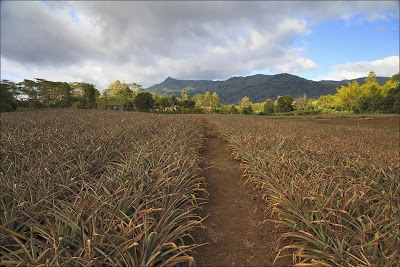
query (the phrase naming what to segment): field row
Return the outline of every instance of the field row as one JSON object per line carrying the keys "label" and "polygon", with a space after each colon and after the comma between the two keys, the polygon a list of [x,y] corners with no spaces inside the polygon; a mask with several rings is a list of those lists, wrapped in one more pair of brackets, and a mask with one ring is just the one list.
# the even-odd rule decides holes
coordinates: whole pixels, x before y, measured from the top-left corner
{"label": "field row", "polygon": [[293,255],[294,263],[300,266],[398,266],[400,259],[399,244],[399,153],[398,149],[399,139],[398,131],[374,129],[375,121],[383,120],[398,130],[398,118],[377,118],[362,122],[362,126],[342,122],[349,119],[337,118],[328,123],[314,119],[285,119],[261,118],[250,116],[224,116],[210,115],[209,119],[229,142],[235,158],[240,160],[246,174],[247,182],[253,184],[260,196],[268,205],[266,213],[271,221],[279,223],[283,228],[287,244],[279,251],[279,255]]}
{"label": "field row", "polygon": [[203,179],[199,175],[199,150],[202,144],[203,135],[197,121],[186,117],[132,113],[119,113],[108,111],[96,111],[53,110],[24,113],[2,114],[1,150],[2,164],[0,171],[0,220],[1,224],[0,247],[0,265],[36,265],[129,266],[172,265],[183,262],[191,264],[195,261],[188,253],[196,246],[191,239],[190,230],[200,226],[201,219],[194,212],[204,196]]}

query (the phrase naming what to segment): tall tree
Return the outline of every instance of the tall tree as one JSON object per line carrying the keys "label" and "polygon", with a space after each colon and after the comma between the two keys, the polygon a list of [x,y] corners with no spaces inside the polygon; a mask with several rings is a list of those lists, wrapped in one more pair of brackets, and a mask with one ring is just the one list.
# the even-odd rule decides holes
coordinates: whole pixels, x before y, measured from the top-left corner
{"label": "tall tree", "polygon": [[342,86],[337,92],[335,96],[337,98],[341,108],[345,110],[350,110],[356,113],[377,112],[384,109],[386,113],[392,108],[388,108],[393,101],[386,97],[389,90],[391,81],[387,81],[385,85],[382,86],[377,82],[375,73],[372,70],[361,86],[356,82],[350,83],[346,86]]}
{"label": "tall tree", "polygon": [[175,105],[179,102],[178,101],[175,95],[170,95],[168,99],[169,105],[170,106]]}
{"label": "tall tree", "polygon": [[50,82],[44,79],[36,78],[35,78],[37,85],[38,83],[39,93],[39,97],[44,108],[49,107],[50,107],[51,103],[51,87]]}
{"label": "tall tree", "polygon": [[190,95],[186,94],[186,91],[184,87],[181,91],[181,99],[184,100],[189,100],[189,96]]}
{"label": "tall tree", "polygon": [[220,99],[217,93],[215,92],[214,92],[211,97],[211,106],[213,109],[217,109],[219,107],[220,103]]}
{"label": "tall tree", "polygon": [[251,103],[249,97],[245,96],[241,99],[240,104],[241,106],[245,106],[252,105],[252,101]]}
{"label": "tall tree", "polygon": [[69,107],[71,106],[72,98],[72,89],[68,83],[64,82],[59,82],[55,84],[56,92],[57,92],[55,96],[56,98],[55,105],[61,107]]}
{"label": "tall tree", "polygon": [[205,107],[210,107],[211,105],[211,95],[209,91],[206,91],[205,95],[204,93],[203,102]]}
{"label": "tall tree", "polygon": [[305,94],[304,93],[303,97],[296,98],[294,101],[293,106],[295,110],[305,110],[307,106],[307,95]]}
{"label": "tall tree", "polygon": [[129,84],[125,83],[125,81],[124,81],[121,86],[121,90],[120,90],[119,94],[122,95],[124,101],[124,105],[125,105],[130,101],[128,100],[132,99],[134,93],[132,89],[130,88]]}
{"label": "tall tree", "polygon": [[128,83],[128,85],[130,89],[131,90],[136,94],[143,92],[143,90],[142,85],[134,83]]}
{"label": "tall tree", "polygon": [[8,80],[4,79],[0,82],[4,85],[2,86],[6,86],[8,91],[13,95],[13,98],[17,100],[20,99],[20,98],[23,93],[21,89],[21,85],[18,83],[17,85],[15,82]]}
{"label": "tall tree", "polygon": [[3,79],[0,85],[0,112],[7,112],[14,111],[18,106],[17,100],[15,98],[12,92],[12,82],[4,80]]}
{"label": "tall tree", "polygon": [[43,79],[35,78],[37,85],[39,89],[39,97],[44,107],[69,107],[71,103],[71,87],[67,83],[63,82],[56,82],[50,81]]}
{"label": "tall tree", "polygon": [[253,113],[252,102],[251,103],[249,97],[245,96],[241,99],[240,103],[241,107],[241,113],[246,114],[251,114]]}
{"label": "tall tree", "polygon": [[38,84],[34,81],[32,80],[24,79],[20,84],[21,89],[23,97],[21,98],[26,102],[27,102],[25,107],[30,108],[36,108],[40,107],[39,90]]}
{"label": "tall tree", "polygon": [[382,97],[380,105],[380,110],[384,113],[394,113],[399,114],[400,112],[400,74],[398,73],[397,73],[383,85],[381,91]]}
{"label": "tall tree", "polygon": [[337,90],[337,94],[335,95],[338,99],[339,104],[343,109],[348,110],[352,110],[356,99],[360,96],[361,92],[361,90],[360,86],[357,81],[353,81],[352,83],[348,83],[348,85],[346,86],[341,86],[341,88]]}
{"label": "tall tree", "polygon": [[110,91],[112,95],[119,95],[122,88],[122,85],[120,81],[118,80],[114,81],[116,82],[110,84],[108,87],[108,88]]}
{"label": "tall tree", "polygon": [[365,80],[364,84],[361,85],[360,88],[361,93],[357,96],[352,106],[352,110],[357,113],[374,112],[378,111],[381,104],[380,86],[376,80],[376,76],[374,72],[371,71],[368,76]]}
{"label": "tall tree", "polygon": [[375,72],[371,71],[370,72],[368,76],[368,77],[365,78],[365,80],[364,84],[372,84],[377,83],[376,76]]}
{"label": "tall tree", "polygon": [[141,111],[147,111],[153,107],[154,101],[152,95],[148,92],[142,92],[137,95],[134,100],[134,105]]}
{"label": "tall tree", "polygon": [[274,111],[277,112],[288,112],[293,111],[293,98],[289,95],[284,95],[286,96],[281,96],[275,101],[274,106]]}
{"label": "tall tree", "polygon": [[96,108],[97,104],[96,103],[96,98],[99,96],[99,92],[98,91],[93,84],[84,83],[84,94],[83,96],[85,100],[86,106],[85,104],[85,108],[87,108],[91,109]]}
{"label": "tall tree", "polygon": [[104,90],[101,98],[99,98],[98,102],[103,105],[117,104],[126,106],[131,105],[134,99],[139,93],[143,92],[142,86],[138,84],[134,83],[127,83],[124,81],[121,83],[118,79],[116,81],[110,84],[107,89]]}
{"label": "tall tree", "polygon": [[196,102],[196,106],[203,106],[204,104],[204,96],[202,94],[198,93],[196,94],[191,98]]}
{"label": "tall tree", "polygon": [[267,99],[263,104],[263,110],[265,114],[272,114],[274,111],[274,103],[271,99]]}
{"label": "tall tree", "polygon": [[92,109],[97,107],[97,105],[96,100],[100,93],[99,92],[95,87],[93,84],[79,82],[71,83],[71,87],[73,88],[73,96],[75,100],[75,106],[79,108],[86,109]]}

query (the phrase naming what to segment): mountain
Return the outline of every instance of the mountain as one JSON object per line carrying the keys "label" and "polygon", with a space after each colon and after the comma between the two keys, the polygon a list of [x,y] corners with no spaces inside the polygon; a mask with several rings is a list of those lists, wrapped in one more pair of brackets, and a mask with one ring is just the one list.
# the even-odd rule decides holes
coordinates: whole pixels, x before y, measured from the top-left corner
{"label": "mountain", "polygon": [[221,82],[217,81],[205,80],[179,80],[168,77],[165,81],[159,84],[150,87],[145,90],[153,92],[164,95],[169,95],[174,94],[179,96],[182,89],[185,88],[190,96],[194,95],[196,93],[200,92],[204,93],[207,91],[215,91],[217,87]]}
{"label": "mountain", "polygon": [[[199,80],[179,80],[168,77],[164,82],[148,87],[147,91],[163,95],[169,95],[174,94],[179,97],[183,87],[190,96],[199,93],[203,94],[207,91],[216,92],[225,104],[237,104],[244,96],[248,96],[252,102],[262,102],[269,98],[274,100],[279,96],[290,94],[293,98],[300,97],[306,94],[309,98],[323,95],[336,93],[337,88],[354,80],[333,81],[327,80],[317,82],[305,79],[291,74],[283,73],[284,74],[268,75],[259,74],[245,77],[233,77],[223,81]],[[381,84],[384,84],[388,78],[386,77],[377,77],[377,81]],[[363,84],[365,78],[354,79]]]}
{"label": "mountain", "polygon": [[[322,80],[318,82],[321,83],[330,85],[334,86],[339,87],[343,85],[347,85],[349,81],[350,83],[356,80],[359,84],[363,84],[366,77],[361,77],[363,78],[359,78],[350,80],[335,81],[331,80]],[[381,85],[385,84],[386,82],[390,77],[376,77],[377,82]]]}

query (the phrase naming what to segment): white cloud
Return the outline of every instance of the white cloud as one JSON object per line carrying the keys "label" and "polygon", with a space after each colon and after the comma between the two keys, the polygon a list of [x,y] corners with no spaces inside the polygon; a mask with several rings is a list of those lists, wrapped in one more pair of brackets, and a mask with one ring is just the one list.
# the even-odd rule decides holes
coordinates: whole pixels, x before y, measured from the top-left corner
{"label": "white cloud", "polygon": [[374,1],[370,2],[350,1],[338,2],[325,1],[295,2],[245,2],[205,1],[179,2],[100,1],[44,2],[34,1],[30,2],[2,1],[1,6],[1,49],[2,79],[45,78],[51,80],[74,81],[85,81],[95,83],[101,90],[116,79],[140,83],[146,86],[160,82],[168,76],[183,79],[224,79],[234,75],[246,75],[255,70],[267,69],[274,72],[299,73],[317,68],[317,64],[307,57],[307,50],[305,44],[293,45],[296,38],[310,33],[308,26],[310,22],[332,18],[350,19],[354,14],[364,14],[367,20],[384,19],[393,15],[391,11],[399,5],[395,2]]}
{"label": "white cloud", "polygon": [[[51,66],[26,65],[1,57],[1,66],[8,66],[5,68],[1,68],[1,75],[2,79],[7,79],[15,81],[21,81],[25,79],[43,78],[49,80],[55,81],[76,82],[87,82],[97,85],[97,89],[105,89],[112,82],[116,80],[124,80],[127,82],[132,82],[145,83],[145,81],[153,79],[156,71],[153,67],[140,67],[133,65],[128,62],[124,64],[116,63],[101,64],[97,61],[87,60],[82,61],[78,64],[65,65],[55,68]],[[137,76],[131,73],[141,73]]]}
{"label": "white cloud", "polygon": [[307,59],[302,57],[298,57],[293,60],[294,59],[288,59],[286,62],[288,63],[278,64],[272,67],[272,70],[277,73],[298,73],[306,71],[310,71],[315,69],[318,68],[317,64],[310,59]]}
{"label": "white cloud", "polygon": [[320,80],[339,80],[359,78],[368,76],[370,71],[374,71],[377,76],[391,77],[393,75],[399,72],[399,56],[392,56],[385,58],[381,59],[372,61],[348,62],[343,64],[333,66],[329,74],[317,77],[313,80],[319,81]]}

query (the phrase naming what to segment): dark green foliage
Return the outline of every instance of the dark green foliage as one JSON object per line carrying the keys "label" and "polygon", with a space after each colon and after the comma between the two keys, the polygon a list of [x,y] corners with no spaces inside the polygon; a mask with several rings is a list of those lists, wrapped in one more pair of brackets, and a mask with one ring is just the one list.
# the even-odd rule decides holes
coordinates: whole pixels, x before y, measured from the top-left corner
{"label": "dark green foliage", "polygon": [[175,105],[178,103],[178,100],[175,95],[170,95],[168,99],[169,103],[170,106]]}
{"label": "dark green foliage", "polygon": [[290,112],[294,110],[293,106],[293,102],[294,100],[290,95],[286,95],[278,98],[275,105],[274,106],[274,111],[280,113],[286,112]]}
{"label": "dark green foliage", "polygon": [[36,81],[26,80],[18,84],[20,93],[22,95],[24,100],[21,101],[21,106],[31,108],[42,107],[46,108],[51,107],[70,107],[72,103],[72,89],[68,83],[62,82],[56,82],[35,78]]}
{"label": "dark green foliage", "polygon": [[24,79],[24,81],[20,83],[19,83],[21,94],[26,96],[26,98],[24,101],[20,101],[20,106],[26,108],[37,108],[42,107],[42,104],[40,100],[38,84],[34,81],[32,80]]}
{"label": "dark green foliage", "polygon": [[55,82],[36,78],[36,85],[39,90],[39,96],[41,100],[43,107],[47,108],[48,107],[71,107],[72,89],[68,83],[62,82]]}
{"label": "dark green foliage", "polygon": [[400,112],[400,87],[395,87],[397,88],[393,88],[389,89],[387,96],[383,97],[380,102],[380,104],[381,112],[386,113],[395,113],[399,114]]}
{"label": "dark green foliage", "polygon": [[274,111],[274,103],[271,99],[267,99],[264,103],[264,107],[263,112],[265,114],[272,114]]}
{"label": "dark green foliage", "polygon": [[364,96],[362,96],[356,99],[353,106],[353,111],[356,113],[370,113],[377,112],[381,105],[382,99],[378,94],[370,97]]}
{"label": "dark green foliage", "polygon": [[5,83],[2,82],[0,86],[0,112],[8,112],[16,110],[16,109],[18,106],[18,104],[11,91],[9,84]]}
{"label": "dark green foliage", "polygon": [[95,88],[93,84],[85,84],[84,89],[84,97],[86,104],[86,108],[91,108],[89,109],[96,108],[96,97],[98,96],[98,92]]}
{"label": "dark green foliage", "polygon": [[75,83],[69,84],[65,82],[55,82],[37,78],[33,80],[24,79],[26,80],[16,84],[13,82],[5,80],[2,81],[2,86],[5,85],[12,94],[17,103],[17,107],[24,108],[30,108],[28,109],[37,108],[71,107],[86,109],[92,109],[97,107],[96,100],[99,95],[98,91],[93,84],[83,83]]}
{"label": "dark green foliage", "polygon": [[244,106],[242,110],[242,114],[251,114],[253,113],[252,106],[250,105],[246,105],[248,106]]}
{"label": "dark green foliage", "polygon": [[149,111],[153,106],[154,102],[153,98],[151,94],[147,92],[142,92],[137,95],[134,100],[134,105],[141,111]]}
{"label": "dark green foliage", "polygon": [[130,111],[134,110],[133,109],[133,103],[131,102],[126,102],[128,103],[124,106],[125,110]]}
{"label": "dark green foliage", "polygon": [[74,89],[74,102],[73,106],[77,108],[84,109],[93,109],[97,107],[96,99],[99,95],[99,93],[93,84],[85,83],[73,83],[72,86]]}
{"label": "dark green foliage", "polygon": [[58,82],[56,83],[55,84],[56,99],[54,105],[54,106],[61,107],[70,107],[71,105],[72,94],[71,93],[72,90],[69,84],[65,82]]}
{"label": "dark green foliage", "polygon": [[232,106],[231,104],[227,110],[228,113],[231,114],[238,114],[239,112],[235,105],[232,104]]}
{"label": "dark green foliage", "polygon": [[396,73],[398,74],[393,75],[391,79],[393,82],[397,82],[397,86],[393,88],[389,89],[386,96],[382,98],[381,103],[381,111],[384,113],[393,113],[400,114],[400,83],[399,85],[400,79],[400,73]]}
{"label": "dark green foliage", "polygon": [[187,99],[180,101],[179,105],[183,106],[185,108],[193,109],[195,105],[196,104],[194,100],[190,99]]}
{"label": "dark green foliage", "polygon": [[159,100],[158,106],[159,105],[164,108],[168,107],[169,105],[170,107],[169,101],[170,103],[169,98],[168,96],[162,96]]}

